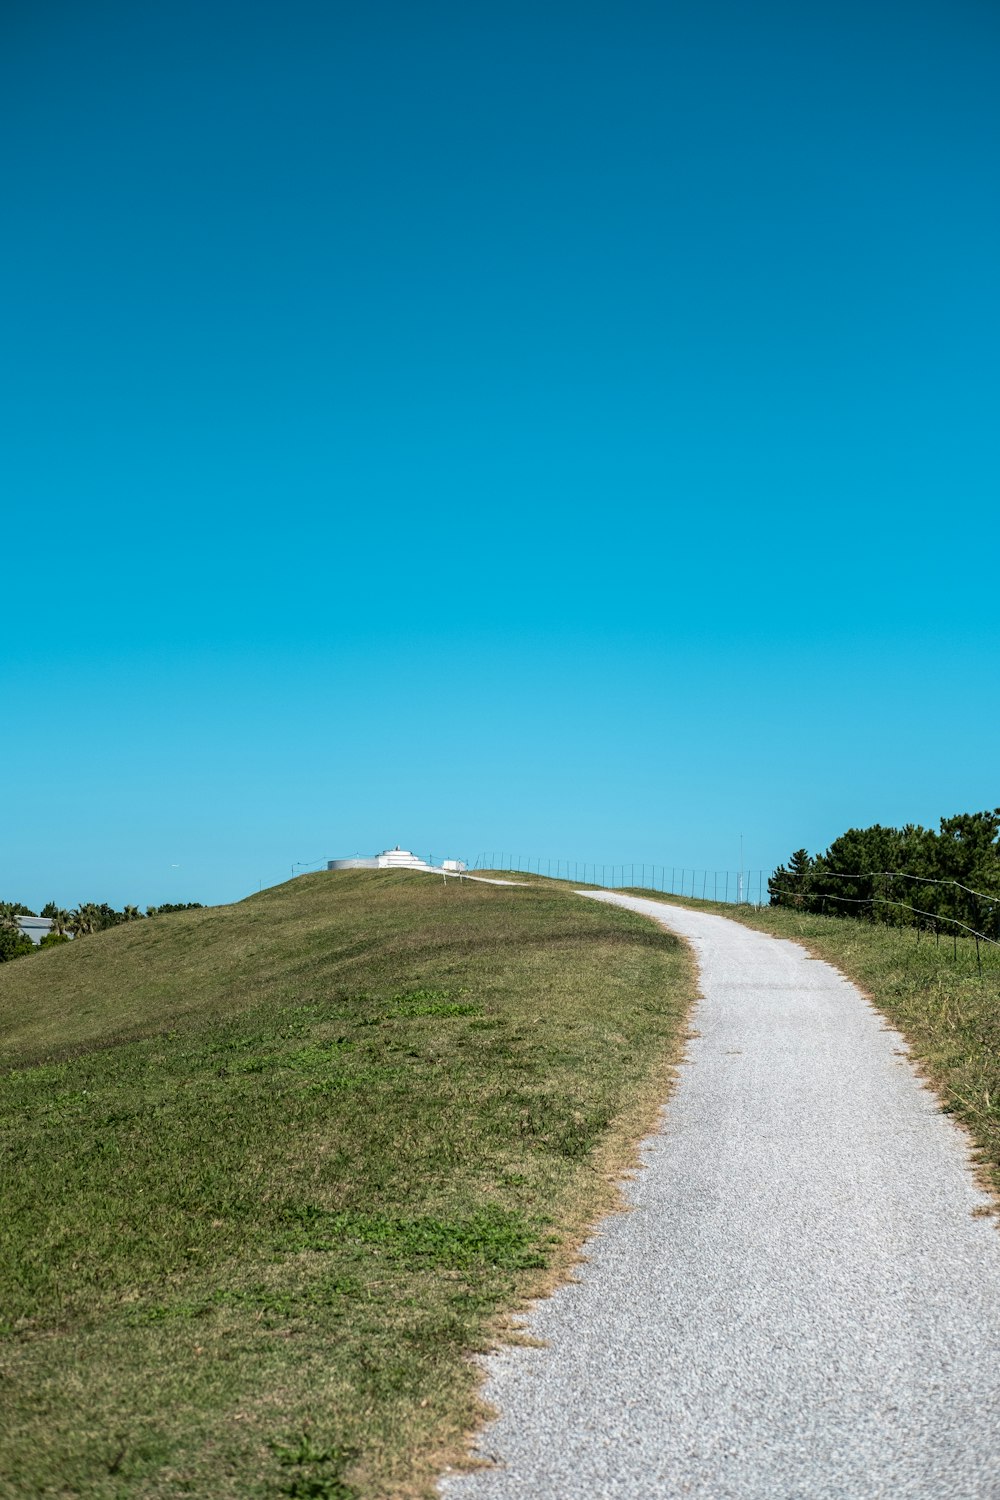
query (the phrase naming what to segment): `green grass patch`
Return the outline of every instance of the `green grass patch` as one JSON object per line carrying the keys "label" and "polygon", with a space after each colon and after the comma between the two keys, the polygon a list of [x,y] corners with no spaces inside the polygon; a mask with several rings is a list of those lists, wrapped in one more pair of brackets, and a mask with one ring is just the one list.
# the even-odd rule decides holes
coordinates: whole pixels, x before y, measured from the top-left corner
{"label": "green grass patch", "polygon": [[752,908],[657,896],[652,892],[635,890],[630,893],[716,913],[777,936],[799,942],[815,955],[830,962],[856,983],[909,1042],[914,1059],[936,1088],[945,1110],[966,1125],[974,1141],[984,1181],[1000,1196],[1000,950],[982,944],[979,964],[973,941],[928,931],[900,928],[777,907]]}
{"label": "green grass patch", "polygon": [[693,992],[692,966],[681,943],[634,915],[584,901],[552,883],[507,889],[398,872],[310,875],[231,907],[179,913],[110,930],[0,968],[0,1010],[7,1070],[0,1082],[4,1214],[0,1223],[0,1372],[5,1396],[0,1496],[131,1497],[387,1496],[425,1493],[443,1458],[456,1456],[480,1411],[469,1353],[487,1346],[504,1317],[564,1268],[582,1228],[612,1201],[612,1179],[663,1093]]}

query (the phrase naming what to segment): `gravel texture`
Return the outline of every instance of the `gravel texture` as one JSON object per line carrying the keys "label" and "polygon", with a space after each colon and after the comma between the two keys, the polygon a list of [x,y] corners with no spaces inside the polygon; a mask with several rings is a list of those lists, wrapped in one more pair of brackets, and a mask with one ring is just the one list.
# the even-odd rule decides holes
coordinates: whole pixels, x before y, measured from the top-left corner
{"label": "gravel texture", "polygon": [[989,1202],[973,1181],[967,1141],[915,1075],[902,1039],[843,976],[799,947],[716,916],[603,892],[595,897],[647,914],[690,940],[699,958],[703,996],[691,1022],[696,1032],[659,1132],[642,1145],[643,1168],[625,1188],[631,1211],[608,1218],[590,1243],[578,1279],[532,1309],[524,1329],[546,1347],[502,1349],[487,1359],[486,1398],[500,1414],[478,1438],[477,1452],[494,1466],[442,1479],[444,1500],[584,1500],[694,1496],[712,1500],[864,1500],[902,1496],[941,1500],[1000,1496],[1000,1240],[995,1219],[974,1214]]}

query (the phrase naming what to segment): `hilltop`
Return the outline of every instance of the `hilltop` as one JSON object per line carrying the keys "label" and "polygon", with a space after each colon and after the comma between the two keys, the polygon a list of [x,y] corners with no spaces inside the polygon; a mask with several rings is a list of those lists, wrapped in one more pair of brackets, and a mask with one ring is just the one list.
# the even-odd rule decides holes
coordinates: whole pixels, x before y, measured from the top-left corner
{"label": "hilltop", "polygon": [[468,1357],[524,1298],[565,1272],[585,1226],[614,1200],[614,1180],[665,1094],[693,989],[692,964],[679,942],[631,914],[583,901],[553,882],[507,887],[435,879],[417,872],[308,875],[229,907],[180,912],[107,930],[0,968],[8,1211],[3,1224],[3,1357],[11,1418],[0,1495],[68,1491],[85,1497],[421,1494],[446,1456],[456,1457],[479,1409]]}

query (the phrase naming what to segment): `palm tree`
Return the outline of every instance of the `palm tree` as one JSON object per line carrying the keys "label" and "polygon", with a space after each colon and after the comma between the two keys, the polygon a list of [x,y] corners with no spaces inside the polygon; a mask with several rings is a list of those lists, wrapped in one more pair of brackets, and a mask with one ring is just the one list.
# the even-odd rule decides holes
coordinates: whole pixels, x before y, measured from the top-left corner
{"label": "palm tree", "polygon": [[93,903],[83,903],[72,912],[70,920],[70,930],[77,936],[92,934],[95,930],[97,915],[97,910]]}
{"label": "palm tree", "polygon": [[127,905],[123,908],[122,915],[123,922],[131,922],[143,918],[143,914],[136,905]]}
{"label": "palm tree", "polygon": [[71,917],[69,912],[64,909],[56,908],[51,915],[51,932],[61,936],[67,933],[71,924]]}

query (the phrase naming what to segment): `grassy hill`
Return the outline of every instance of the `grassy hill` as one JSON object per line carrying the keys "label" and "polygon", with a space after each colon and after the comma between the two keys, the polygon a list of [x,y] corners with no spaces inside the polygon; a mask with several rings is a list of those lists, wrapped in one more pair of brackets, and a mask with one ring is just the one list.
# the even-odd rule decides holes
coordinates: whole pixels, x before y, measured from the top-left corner
{"label": "grassy hill", "polygon": [[4,1200],[0,1302],[6,1440],[0,1460],[0,1496],[371,1496],[421,1493],[480,1414],[468,1352],[485,1346],[505,1315],[566,1268],[585,1225],[614,1199],[613,1180],[665,1094],[694,986],[687,951],[646,922],[545,883],[510,888],[442,881],[412,872],[307,875],[231,907],[180,913],[113,929],[0,967]]}

